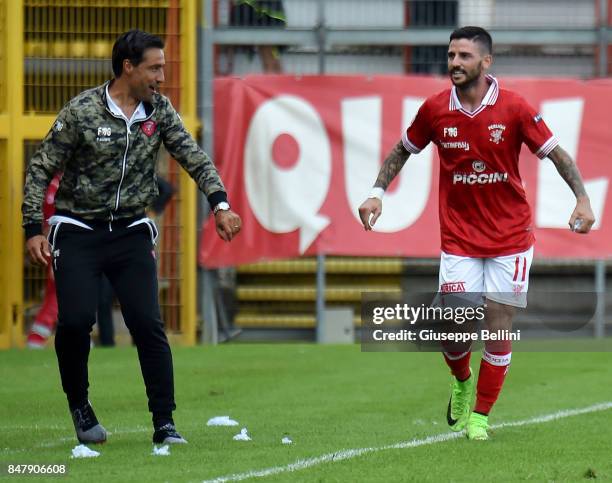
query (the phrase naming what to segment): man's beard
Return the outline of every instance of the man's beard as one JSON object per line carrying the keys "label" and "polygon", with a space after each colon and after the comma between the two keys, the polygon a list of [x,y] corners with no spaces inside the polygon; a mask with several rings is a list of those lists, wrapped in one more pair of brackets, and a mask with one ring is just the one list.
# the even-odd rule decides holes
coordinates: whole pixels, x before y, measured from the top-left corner
{"label": "man's beard", "polygon": [[[479,78],[482,71],[482,66],[481,62],[478,66],[471,74],[462,69],[454,69],[449,72],[449,76],[454,86],[459,89],[463,90],[468,89],[474,85],[475,85]],[[454,72],[460,72],[464,75],[465,79],[463,82],[459,83],[455,82],[452,76]]]}

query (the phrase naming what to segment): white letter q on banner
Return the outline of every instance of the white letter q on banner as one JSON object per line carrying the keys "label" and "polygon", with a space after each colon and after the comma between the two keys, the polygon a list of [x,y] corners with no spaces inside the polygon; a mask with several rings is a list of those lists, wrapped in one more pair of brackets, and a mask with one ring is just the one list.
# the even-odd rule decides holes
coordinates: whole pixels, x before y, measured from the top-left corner
{"label": "white letter q on banner", "polygon": [[[264,102],[258,109],[251,120],[246,139],[244,154],[245,187],[249,202],[255,216],[261,225],[271,232],[278,233],[287,233],[299,228],[299,252],[303,254],[323,229],[329,225],[330,219],[317,213],[327,197],[331,176],[331,149],[328,136],[320,116],[311,105],[299,97],[288,95],[282,95]],[[288,169],[281,168],[274,163],[272,149],[275,139],[282,134],[293,136],[299,147],[298,163]]]}

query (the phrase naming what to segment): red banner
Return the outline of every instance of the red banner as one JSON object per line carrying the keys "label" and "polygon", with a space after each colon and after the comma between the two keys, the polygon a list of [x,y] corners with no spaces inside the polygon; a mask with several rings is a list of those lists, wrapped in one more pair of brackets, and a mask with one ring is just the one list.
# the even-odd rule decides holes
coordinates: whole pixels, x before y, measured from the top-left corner
{"label": "red banner", "polygon": [[[206,226],[206,237],[200,243],[199,261],[208,268],[319,253],[343,255],[436,257],[439,253],[438,200],[438,161],[436,149],[431,145],[417,156],[411,156],[385,196],[382,215],[374,232],[365,233],[359,221],[357,209],[369,193],[384,157],[395,144],[425,98],[449,86],[448,79],[398,76],[361,77],[353,76],[252,76],[244,79],[224,78],[215,81],[215,159],[227,189],[232,207],[243,219],[242,233],[229,244],[216,237],[211,219]],[[541,257],[586,258],[608,257],[612,252],[612,222],[608,197],[608,181],[612,174],[608,143],[612,82],[603,80],[585,82],[576,80],[500,79],[500,86],[520,93],[539,111],[564,148],[578,162],[597,220],[594,230],[586,236],[569,232],[567,223],[576,201],[550,160],[540,160],[523,147],[521,154],[521,170],[536,229],[536,255]]]}

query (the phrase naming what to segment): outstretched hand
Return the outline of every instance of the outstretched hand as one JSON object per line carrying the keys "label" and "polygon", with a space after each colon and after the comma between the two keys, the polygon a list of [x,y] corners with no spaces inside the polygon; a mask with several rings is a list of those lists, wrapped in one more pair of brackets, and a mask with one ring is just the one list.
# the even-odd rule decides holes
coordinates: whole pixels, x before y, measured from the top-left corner
{"label": "outstretched hand", "polygon": [[359,215],[362,223],[366,231],[371,231],[375,223],[382,213],[382,201],[377,198],[368,198],[359,208]]}

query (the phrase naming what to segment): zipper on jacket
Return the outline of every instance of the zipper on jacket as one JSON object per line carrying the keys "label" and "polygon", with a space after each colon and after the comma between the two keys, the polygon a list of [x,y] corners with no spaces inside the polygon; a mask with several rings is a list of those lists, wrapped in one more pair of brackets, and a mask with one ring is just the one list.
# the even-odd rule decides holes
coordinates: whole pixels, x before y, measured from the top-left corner
{"label": "zipper on jacket", "polygon": [[[114,118],[123,120],[126,126],[126,147],[124,153],[122,164],[122,172],[117,191],[114,211],[116,212],[119,208],[120,202],[120,192],[121,188],[125,175],[127,160],[127,156],[129,149],[129,137],[131,130],[129,125],[125,118],[115,115],[106,105],[105,107],[106,111],[110,113]],[[145,118],[137,122],[139,123],[144,122],[150,119],[156,110],[154,108],[149,115]],[[112,228],[109,222],[109,230],[112,231]],[[112,218],[112,211],[111,216]]]}
{"label": "zipper on jacket", "polygon": [[124,120],[126,127],[126,147],[124,153],[122,164],[122,169],[121,178],[118,187],[116,197],[115,210],[114,208],[115,213],[118,210],[120,201],[120,192],[121,188],[125,175],[126,165],[130,139],[129,138],[130,132],[130,128],[128,125],[127,121]]}

